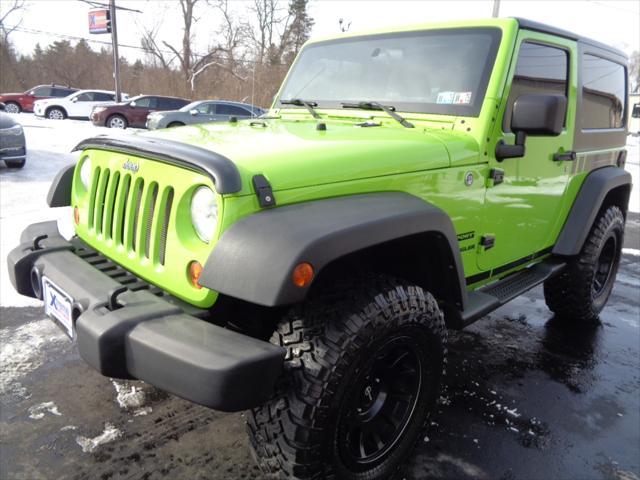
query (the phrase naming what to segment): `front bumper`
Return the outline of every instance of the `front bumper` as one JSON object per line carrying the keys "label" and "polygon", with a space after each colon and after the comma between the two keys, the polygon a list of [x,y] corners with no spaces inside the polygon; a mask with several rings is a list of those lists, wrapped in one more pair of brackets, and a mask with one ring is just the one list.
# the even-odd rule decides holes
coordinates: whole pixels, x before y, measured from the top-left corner
{"label": "front bumper", "polygon": [[188,307],[141,280],[89,247],[77,238],[69,242],[60,236],[55,222],[44,222],[29,226],[22,234],[20,245],[10,252],[8,260],[10,280],[20,294],[41,298],[41,278],[44,274],[74,299],[72,308],[77,344],[81,357],[105,376],[140,379],[188,400],[223,411],[239,411],[262,404],[269,398],[282,368],[285,350],[269,343],[217,326],[195,316],[205,312],[193,309],[187,313]]}
{"label": "front bumper", "polygon": [[43,117],[45,114],[46,107],[42,105],[34,104],[33,111],[34,115]]}

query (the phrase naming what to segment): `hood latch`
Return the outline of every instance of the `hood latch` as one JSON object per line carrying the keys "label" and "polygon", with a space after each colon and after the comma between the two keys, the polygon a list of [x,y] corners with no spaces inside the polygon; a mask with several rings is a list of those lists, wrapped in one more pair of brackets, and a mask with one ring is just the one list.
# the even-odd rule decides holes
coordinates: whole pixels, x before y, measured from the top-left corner
{"label": "hood latch", "polygon": [[253,176],[252,181],[259,203],[260,207],[269,207],[277,205],[275,199],[272,188],[269,182],[264,175],[260,174]]}

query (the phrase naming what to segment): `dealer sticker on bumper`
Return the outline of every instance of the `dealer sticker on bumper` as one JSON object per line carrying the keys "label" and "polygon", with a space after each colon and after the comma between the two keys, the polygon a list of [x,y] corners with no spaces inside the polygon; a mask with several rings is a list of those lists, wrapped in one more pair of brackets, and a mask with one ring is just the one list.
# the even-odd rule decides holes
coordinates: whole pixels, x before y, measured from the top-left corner
{"label": "dealer sticker on bumper", "polygon": [[73,338],[73,332],[72,309],[73,299],[46,277],[42,277],[43,297],[45,304],[45,313],[59,322],[69,337]]}

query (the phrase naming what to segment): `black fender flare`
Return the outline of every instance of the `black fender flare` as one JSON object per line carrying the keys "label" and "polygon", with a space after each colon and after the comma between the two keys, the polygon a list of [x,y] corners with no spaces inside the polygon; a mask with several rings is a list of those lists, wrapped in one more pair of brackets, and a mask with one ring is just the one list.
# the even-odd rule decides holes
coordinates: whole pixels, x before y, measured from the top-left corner
{"label": "black fender flare", "polygon": [[200,284],[228,296],[265,306],[289,305],[302,301],[310,287],[301,288],[294,285],[291,279],[293,269],[301,262],[308,262],[313,266],[317,277],[324,267],[333,261],[352,253],[390,241],[423,233],[434,233],[449,250],[451,261],[449,267],[455,276],[454,287],[460,290],[455,295],[458,308],[463,309],[467,298],[464,273],[456,234],[449,216],[440,208],[407,193],[385,192],[324,199],[289,205],[267,210],[242,218],[225,231],[209,256],[200,279]]}
{"label": "black fender flare", "polygon": [[631,175],[622,168],[610,166],[598,169],[590,172],[583,182],[561,232],[553,249],[553,254],[565,256],[571,256],[579,254],[594,223],[597,215],[607,195],[614,189],[625,185],[629,186],[623,208],[625,216],[632,182]]}
{"label": "black fender flare", "polygon": [[47,196],[47,204],[51,207],[57,207],[70,206],[71,200],[71,194],[74,171],[76,164],[74,161],[74,163],[66,166],[57,173],[50,186]]}

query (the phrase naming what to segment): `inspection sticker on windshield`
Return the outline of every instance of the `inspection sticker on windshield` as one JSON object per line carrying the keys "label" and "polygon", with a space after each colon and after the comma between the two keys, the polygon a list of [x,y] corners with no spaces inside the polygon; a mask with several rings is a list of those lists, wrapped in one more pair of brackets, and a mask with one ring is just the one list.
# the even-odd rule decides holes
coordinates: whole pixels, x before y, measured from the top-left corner
{"label": "inspection sticker on windshield", "polygon": [[437,104],[452,104],[465,105],[471,103],[472,92],[460,92],[446,91],[444,92],[439,92],[437,98]]}

